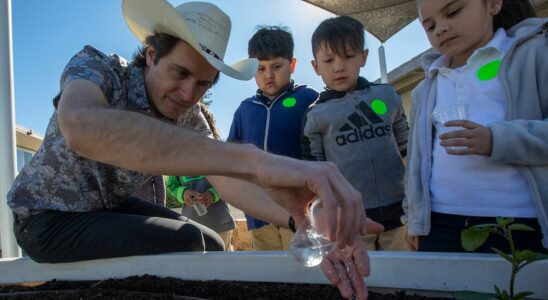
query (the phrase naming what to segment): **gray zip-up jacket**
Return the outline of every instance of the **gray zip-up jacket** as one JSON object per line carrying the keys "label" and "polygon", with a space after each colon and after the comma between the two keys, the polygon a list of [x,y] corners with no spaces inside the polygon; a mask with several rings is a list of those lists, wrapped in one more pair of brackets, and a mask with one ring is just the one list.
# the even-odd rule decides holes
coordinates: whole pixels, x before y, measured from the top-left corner
{"label": "gray zip-up jacket", "polygon": [[[518,39],[503,59],[499,73],[506,97],[506,113],[505,120],[488,125],[492,132],[493,146],[490,159],[497,163],[514,165],[528,182],[536,207],[543,235],[543,245],[548,249],[548,32],[548,19],[531,18],[524,21],[507,31],[508,36]],[[411,129],[408,144],[409,161],[407,166],[404,208],[406,215],[401,219],[408,224],[409,235],[426,235],[430,232],[431,212],[430,185],[432,146],[432,121],[431,116],[436,100],[436,75],[431,80],[426,79],[417,86],[412,94]],[[430,53],[422,57],[422,67],[426,70],[441,55]]]}
{"label": "gray zip-up jacket", "polygon": [[319,98],[307,111],[303,120],[303,132],[301,147],[304,159],[311,160],[331,161],[335,163],[349,182],[361,193],[368,217],[385,225],[386,231],[401,226],[400,218],[403,213],[401,205],[404,196],[403,185],[404,167],[402,156],[406,155],[407,134],[409,129],[400,96],[392,86],[372,84],[363,78],[359,78],[356,89],[349,93],[342,93],[329,90],[321,93]]}

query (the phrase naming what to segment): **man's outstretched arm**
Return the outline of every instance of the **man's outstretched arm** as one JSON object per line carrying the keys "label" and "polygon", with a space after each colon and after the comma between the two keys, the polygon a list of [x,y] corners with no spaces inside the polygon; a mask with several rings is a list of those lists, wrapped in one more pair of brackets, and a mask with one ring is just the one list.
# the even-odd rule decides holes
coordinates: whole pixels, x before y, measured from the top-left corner
{"label": "man's outstretched arm", "polygon": [[80,79],[71,81],[63,90],[58,106],[58,118],[60,129],[70,148],[80,155],[93,160],[148,174],[163,174],[170,175],[185,174],[189,175],[218,174],[238,177],[250,180],[252,172],[248,164],[237,163],[245,154],[246,160],[254,160],[260,152],[253,147],[238,145],[221,145],[222,143],[205,137],[192,131],[166,123],[149,116],[136,112],[109,107],[106,99],[100,88],[90,81]]}
{"label": "man's outstretched arm", "polygon": [[365,214],[360,195],[343,176],[334,164],[327,162],[306,162],[266,153],[253,146],[223,143],[139,113],[109,107],[102,91],[92,82],[80,79],[71,81],[64,87],[58,106],[58,118],[60,129],[70,148],[82,156],[96,161],[150,174],[222,175],[249,181],[262,187],[274,201],[295,217],[303,216],[308,204],[316,196],[320,198],[324,207],[330,212],[326,215],[329,236],[341,247],[353,243],[358,232],[365,233]]}

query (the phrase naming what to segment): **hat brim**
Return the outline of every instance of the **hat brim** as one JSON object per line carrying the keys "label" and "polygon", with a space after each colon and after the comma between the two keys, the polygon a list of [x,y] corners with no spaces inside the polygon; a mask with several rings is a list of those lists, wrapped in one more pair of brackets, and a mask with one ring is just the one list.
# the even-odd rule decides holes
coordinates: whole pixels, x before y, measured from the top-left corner
{"label": "hat brim", "polygon": [[152,35],[156,32],[168,34],[183,40],[193,47],[199,53],[216,69],[225,74],[236,79],[243,80],[248,80],[254,77],[258,68],[258,63],[256,59],[245,59],[230,65],[227,64],[202,50],[199,44],[187,25],[182,16],[165,0],[124,0],[122,4],[122,9],[124,18],[129,28],[139,40],[143,43],[147,37]]}

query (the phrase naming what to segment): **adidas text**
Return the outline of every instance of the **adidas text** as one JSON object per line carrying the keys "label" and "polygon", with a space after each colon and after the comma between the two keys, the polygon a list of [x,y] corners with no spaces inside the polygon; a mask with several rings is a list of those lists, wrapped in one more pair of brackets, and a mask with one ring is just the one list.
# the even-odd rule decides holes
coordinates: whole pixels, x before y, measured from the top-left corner
{"label": "adidas text", "polygon": [[335,138],[336,142],[339,146],[343,146],[350,143],[354,143],[362,141],[371,139],[377,137],[382,137],[390,134],[391,130],[391,126],[390,125],[374,127],[370,125],[363,127],[363,131],[358,129],[355,129],[348,133],[339,135]]}

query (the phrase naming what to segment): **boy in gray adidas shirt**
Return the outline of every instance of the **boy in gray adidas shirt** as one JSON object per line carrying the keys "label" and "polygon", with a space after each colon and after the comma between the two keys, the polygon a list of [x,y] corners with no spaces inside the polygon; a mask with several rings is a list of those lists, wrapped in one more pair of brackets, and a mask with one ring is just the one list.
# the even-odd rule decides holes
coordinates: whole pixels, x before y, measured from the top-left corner
{"label": "boy in gray adidas shirt", "polygon": [[373,84],[359,76],[360,69],[365,65],[368,53],[365,47],[363,24],[349,17],[343,16],[325,20],[318,26],[312,37],[312,43],[314,58],[312,64],[317,74],[321,76],[327,88],[308,109],[303,120],[302,137],[303,158],[310,160],[331,161],[335,163],[349,182],[362,193],[363,201],[367,216],[384,225],[386,232],[376,235],[369,235],[364,238],[369,250],[407,250],[405,239],[406,230],[400,219],[402,212],[404,168],[403,156],[405,158],[408,132],[408,125],[402,104],[402,98],[391,85]]}

